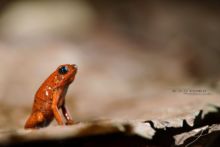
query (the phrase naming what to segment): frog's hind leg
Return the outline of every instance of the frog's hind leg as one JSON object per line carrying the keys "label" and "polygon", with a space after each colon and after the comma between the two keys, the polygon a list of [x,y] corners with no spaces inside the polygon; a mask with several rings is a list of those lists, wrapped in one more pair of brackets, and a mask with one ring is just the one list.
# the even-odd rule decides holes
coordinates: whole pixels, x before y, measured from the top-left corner
{"label": "frog's hind leg", "polygon": [[24,129],[25,127],[25,129],[32,128],[37,128],[44,127],[45,125],[45,118],[42,112],[33,112],[26,122]]}

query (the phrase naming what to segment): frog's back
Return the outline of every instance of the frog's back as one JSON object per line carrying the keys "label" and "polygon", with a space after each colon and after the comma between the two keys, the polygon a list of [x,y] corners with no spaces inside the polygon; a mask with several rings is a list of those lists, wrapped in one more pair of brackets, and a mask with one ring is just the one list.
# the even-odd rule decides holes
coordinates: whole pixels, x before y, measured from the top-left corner
{"label": "frog's back", "polygon": [[54,82],[54,76],[55,76],[53,72],[42,84],[38,90],[35,95],[33,107],[33,111],[44,111],[42,112],[48,111],[52,111],[51,108],[53,96]]}

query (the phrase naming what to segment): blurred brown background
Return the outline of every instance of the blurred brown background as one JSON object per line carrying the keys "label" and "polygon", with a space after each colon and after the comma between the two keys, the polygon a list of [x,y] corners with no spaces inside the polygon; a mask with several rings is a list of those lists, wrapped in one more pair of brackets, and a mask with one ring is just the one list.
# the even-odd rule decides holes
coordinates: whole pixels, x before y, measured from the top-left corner
{"label": "blurred brown background", "polygon": [[[40,85],[58,65],[66,63],[73,63],[78,65],[79,69],[76,80],[70,87],[66,98],[73,117],[78,121],[86,121],[100,119],[161,119],[173,117],[181,117],[197,110],[207,103],[219,104],[218,83],[220,75],[219,65],[220,61],[220,10],[218,1],[148,1],[125,1],[77,0],[71,1],[41,0],[1,0],[0,5],[0,101],[0,129],[23,127],[25,121],[31,110],[35,92]],[[199,92],[195,90],[204,90]]]}

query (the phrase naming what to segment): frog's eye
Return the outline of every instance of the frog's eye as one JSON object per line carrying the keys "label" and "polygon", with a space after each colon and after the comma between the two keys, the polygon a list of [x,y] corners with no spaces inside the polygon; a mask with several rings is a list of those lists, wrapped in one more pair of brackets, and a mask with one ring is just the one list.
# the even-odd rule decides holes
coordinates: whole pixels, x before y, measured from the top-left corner
{"label": "frog's eye", "polygon": [[68,72],[68,68],[65,66],[61,66],[63,67],[60,67],[58,71],[60,75],[61,74],[66,74]]}

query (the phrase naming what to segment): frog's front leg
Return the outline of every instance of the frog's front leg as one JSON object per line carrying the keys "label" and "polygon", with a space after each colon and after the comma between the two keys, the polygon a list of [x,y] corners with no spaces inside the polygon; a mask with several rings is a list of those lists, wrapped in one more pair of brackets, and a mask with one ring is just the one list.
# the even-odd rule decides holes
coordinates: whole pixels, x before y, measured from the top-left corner
{"label": "frog's front leg", "polygon": [[67,123],[66,121],[66,125],[72,125],[74,122],[70,114],[66,105],[65,104],[65,98],[68,87],[69,86],[65,86],[63,89],[63,92],[60,98],[60,104],[59,102],[60,105],[59,106],[61,107],[62,111],[63,114],[65,119],[66,119]]}
{"label": "frog's front leg", "polygon": [[67,120],[66,125],[72,125],[74,122],[70,114],[66,105],[65,104],[65,100],[62,106],[61,105],[62,112],[66,120]]}
{"label": "frog's front leg", "polygon": [[60,94],[62,91],[61,90],[57,90],[55,91],[54,91],[52,99],[52,109],[54,116],[56,120],[59,125],[63,125],[63,123],[61,115],[58,109],[58,105]]}

